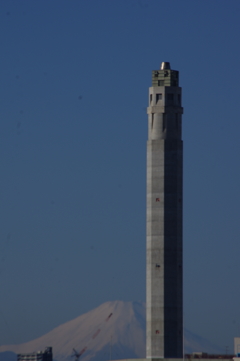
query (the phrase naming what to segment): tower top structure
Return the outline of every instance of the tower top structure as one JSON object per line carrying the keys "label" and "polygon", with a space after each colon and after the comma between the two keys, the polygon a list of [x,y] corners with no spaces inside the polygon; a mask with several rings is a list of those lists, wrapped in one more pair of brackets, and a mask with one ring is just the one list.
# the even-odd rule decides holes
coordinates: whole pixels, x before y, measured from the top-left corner
{"label": "tower top structure", "polygon": [[170,62],[162,62],[161,65],[160,69],[163,70],[167,69],[171,69],[170,64]]}
{"label": "tower top structure", "polygon": [[152,73],[152,85],[153,87],[162,86],[174,86],[178,87],[179,85],[179,72],[175,70],[171,70],[170,63],[171,62],[162,62],[159,70],[153,70]]}

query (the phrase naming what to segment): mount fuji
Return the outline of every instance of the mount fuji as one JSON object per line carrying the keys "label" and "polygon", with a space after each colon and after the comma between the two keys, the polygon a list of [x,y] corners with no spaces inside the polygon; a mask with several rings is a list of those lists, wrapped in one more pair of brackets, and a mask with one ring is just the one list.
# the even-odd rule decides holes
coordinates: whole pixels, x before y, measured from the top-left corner
{"label": "mount fuji", "polygon": [[[115,360],[131,358],[145,358],[145,331],[146,327],[145,304],[141,302],[133,302],[113,301],[107,302],[92,310],[72,320],[61,325],[44,335],[34,340],[21,344],[0,346],[0,361],[16,361],[16,353],[28,353],[40,350],[44,350],[47,345],[53,347],[54,361],[73,361],[73,348],[76,352],[81,354],[80,361],[100,361]],[[208,341],[194,334],[189,331],[185,330],[184,353],[189,353],[199,351],[218,354],[224,353],[224,350],[212,344]]]}

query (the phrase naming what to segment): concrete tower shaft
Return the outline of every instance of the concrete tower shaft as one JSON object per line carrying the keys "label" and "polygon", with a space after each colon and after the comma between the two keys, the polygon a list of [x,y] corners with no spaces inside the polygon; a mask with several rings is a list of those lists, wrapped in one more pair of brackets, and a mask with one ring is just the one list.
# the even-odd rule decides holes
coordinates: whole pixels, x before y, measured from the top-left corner
{"label": "concrete tower shaft", "polygon": [[182,276],[182,160],[183,156],[181,134],[181,125],[183,109],[181,105],[181,89],[178,85],[179,81],[178,71],[170,70],[170,63],[162,63],[161,69],[152,72],[152,86],[149,90],[148,125],[147,160],[147,337],[147,358],[180,358],[183,354],[183,345]]}

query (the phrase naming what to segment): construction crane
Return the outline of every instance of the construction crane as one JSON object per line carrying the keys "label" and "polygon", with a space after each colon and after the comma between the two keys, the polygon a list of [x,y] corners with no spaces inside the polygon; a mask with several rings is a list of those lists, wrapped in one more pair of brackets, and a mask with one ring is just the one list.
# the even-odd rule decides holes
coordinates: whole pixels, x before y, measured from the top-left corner
{"label": "construction crane", "polygon": [[98,336],[101,331],[103,327],[109,320],[113,314],[114,313],[110,313],[106,319],[100,324],[99,328],[95,331],[91,337],[91,338],[85,347],[79,352],[75,349],[73,348],[72,354],[71,357],[75,357],[74,361],[78,361],[79,359],[82,355],[88,348],[90,343]]}

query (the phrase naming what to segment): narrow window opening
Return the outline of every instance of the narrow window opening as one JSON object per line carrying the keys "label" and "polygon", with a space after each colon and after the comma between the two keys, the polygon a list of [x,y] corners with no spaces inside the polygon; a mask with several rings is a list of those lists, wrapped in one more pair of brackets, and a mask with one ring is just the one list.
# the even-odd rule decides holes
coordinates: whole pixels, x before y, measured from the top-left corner
{"label": "narrow window opening", "polygon": [[154,117],[154,113],[152,113],[152,124],[151,125],[153,130]]}
{"label": "narrow window opening", "polygon": [[158,80],[158,86],[164,86],[164,80]]}
{"label": "narrow window opening", "polygon": [[162,95],[163,94],[160,93],[156,94],[156,102],[157,104],[159,100],[162,100]]}
{"label": "narrow window opening", "polygon": [[152,94],[150,94],[150,105],[152,102]]}
{"label": "narrow window opening", "polygon": [[167,95],[167,101],[169,105],[172,105],[174,100],[174,94],[170,93],[168,94]]}

